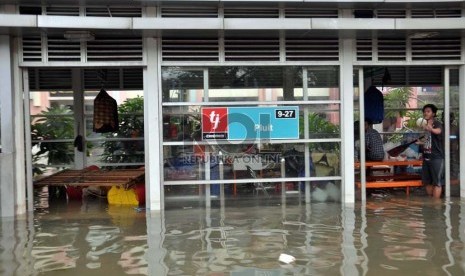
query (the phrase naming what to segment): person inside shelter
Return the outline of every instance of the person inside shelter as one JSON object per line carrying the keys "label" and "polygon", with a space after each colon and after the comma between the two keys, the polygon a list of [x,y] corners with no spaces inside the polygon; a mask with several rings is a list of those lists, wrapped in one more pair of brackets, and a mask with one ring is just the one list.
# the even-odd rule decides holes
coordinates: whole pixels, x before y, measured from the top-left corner
{"label": "person inside shelter", "polygon": [[379,161],[383,160],[385,155],[382,138],[379,132],[373,128],[373,122],[369,119],[365,117],[365,153],[366,151],[365,157],[367,161]]}
{"label": "person inside shelter", "polygon": [[[370,119],[366,118],[365,121],[365,159],[368,161],[379,161],[383,160],[385,155],[383,143],[381,136],[379,132],[373,128],[373,124]],[[355,156],[355,160],[358,161],[360,156],[360,148],[359,125],[359,121],[354,121],[354,128],[355,150],[354,149]]]}

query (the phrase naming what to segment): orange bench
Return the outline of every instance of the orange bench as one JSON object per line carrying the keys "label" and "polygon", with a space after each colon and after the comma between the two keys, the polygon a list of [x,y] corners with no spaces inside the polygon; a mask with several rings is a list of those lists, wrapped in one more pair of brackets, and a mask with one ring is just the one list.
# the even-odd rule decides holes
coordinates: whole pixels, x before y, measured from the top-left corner
{"label": "orange bench", "polygon": [[[422,186],[421,175],[417,174],[385,174],[381,175],[373,175],[367,176],[366,188],[395,188],[406,187],[406,194],[409,195],[410,187],[418,187]],[[422,166],[422,160],[385,160],[381,161],[369,161],[365,162],[365,167],[375,168],[380,167],[392,168],[395,166],[411,166],[418,167]],[[361,182],[357,180],[356,184],[358,188],[361,188]],[[360,168],[360,163],[356,161],[355,166],[356,168]]]}

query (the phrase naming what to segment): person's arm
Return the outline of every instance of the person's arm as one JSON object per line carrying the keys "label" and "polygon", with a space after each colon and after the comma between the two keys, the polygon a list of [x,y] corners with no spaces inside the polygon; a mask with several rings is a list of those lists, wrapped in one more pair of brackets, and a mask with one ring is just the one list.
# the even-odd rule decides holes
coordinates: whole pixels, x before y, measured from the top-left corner
{"label": "person's arm", "polygon": [[424,126],[424,130],[427,131],[431,132],[433,134],[438,135],[442,133],[442,129],[440,125],[435,127],[435,125],[433,121],[431,124],[428,122],[429,123]]}

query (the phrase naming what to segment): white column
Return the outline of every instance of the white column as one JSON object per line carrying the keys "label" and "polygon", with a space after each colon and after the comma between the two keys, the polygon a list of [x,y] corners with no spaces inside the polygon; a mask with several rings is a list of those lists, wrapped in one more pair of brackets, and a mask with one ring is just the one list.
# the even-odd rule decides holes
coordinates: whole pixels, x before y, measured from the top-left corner
{"label": "white column", "polygon": [[146,62],[147,66],[144,70],[144,117],[145,157],[145,168],[146,176],[145,180],[146,198],[146,207],[152,211],[163,209],[163,189],[162,176],[163,172],[162,168],[163,162],[162,132],[161,87],[161,78],[159,60],[159,39],[151,37],[144,39],[144,43]]}
{"label": "white column", "polygon": [[[465,65],[461,65],[459,72],[459,121],[464,123],[465,119]],[[460,152],[460,159],[459,157],[460,163],[460,197],[465,198],[465,146],[461,145],[459,150]],[[459,130],[460,137],[465,137],[465,128],[462,123],[462,125]]]}
{"label": "white column", "polygon": [[0,213],[1,217],[11,217],[15,215],[15,179],[14,175],[15,170],[14,161],[15,148],[14,125],[14,97],[11,68],[10,41],[10,37],[7,35],[0,35],[0,60],[2,61],[0,64],[0,82],[1,120],[1,137],[2,153],[0,153],[0,162],[1,166],[0,171]]}
{"label": "white column", "polygon": [[445,198],[448,199],[450,198],[450,167],[451,169],[450,162],[450,69],[445,67],[444,72],[444,113],[443,117],[444,121],[444,138],[445,136],[444,142],[445,164]]}
{"label": "white column", "polygon": [[23,98],[22,71],[19,67],[19,50],[20,46],[18,37],[13,42],[13,67],[12,67],[14,86],[14,105],[15,115],[14,117],[15,149],[15,205],[16,203],[15,211],[17,215],[26,213],[26,186],[25,163],[25,155],[24,110]]}
{"label": "white column", "polygon": [[355,183],[354,178],[354,150],[353,123],[354,119],[353,112],[353,101],[354,97],[353,84],[353,65],[354,45],[355,43],[353,39],[342,39],[340,45],[342,46],[341,53],[340,81],[342,106],[341,107],[341,133],[342,138],[341,147],[341,157],[342,161],[341,165],[342,181],[342,185],[341,189],[342,193],[342,202],[347,203],[355,203],[355,191],[354,187]]}

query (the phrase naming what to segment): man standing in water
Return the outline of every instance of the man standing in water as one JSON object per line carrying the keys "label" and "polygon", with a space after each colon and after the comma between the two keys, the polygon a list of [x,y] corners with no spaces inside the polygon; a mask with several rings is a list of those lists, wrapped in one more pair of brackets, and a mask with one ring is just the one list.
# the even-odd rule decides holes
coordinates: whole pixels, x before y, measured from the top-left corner
{"label": "man standing in water", "polygon": [[426,131],[425,138],[426,138],[423,143],[423,159],[424,157],[422,168],[422,182],[426,189],[427,194],[436,198],[440,198],[442,192],[444,169],[443,124],[436,119],[437,107],[432,104],[426,104],[422,110],[424,119],[428,122],[422,127]]}

